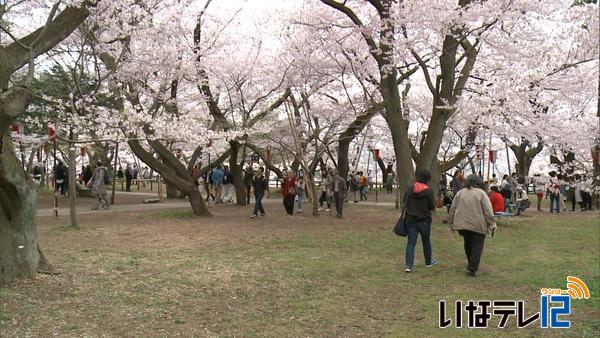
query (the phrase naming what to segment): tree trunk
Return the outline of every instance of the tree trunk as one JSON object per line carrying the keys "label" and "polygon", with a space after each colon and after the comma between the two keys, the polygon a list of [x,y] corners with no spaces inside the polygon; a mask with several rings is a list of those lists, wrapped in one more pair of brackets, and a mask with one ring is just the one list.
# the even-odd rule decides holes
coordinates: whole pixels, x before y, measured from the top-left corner
{"label": "tree trunk", "polygon": [[179,162],[171,152],[156,141],[149,141],[155,151],[159,154],[160,160],[156,158],[142,147],[138,140],[129,140],[128,143],[133,153],[143,162],[158,172],[163,178],[168,185],[172,185],[188,198],[195,215],[200,216],[212,216],[206,205],[196,185],[194,184],[193,179],[181,162]]}
{"label": "tree trunk", "polygon": [[349,169],[349,151],[350,143],[353,138],[347,138],[341,139],[341,136],[338,145],[338,163],[337,169],[339,173],[340,177],[347,177]]}
{"label": "tree trunk", "polygon": [[314,176],[310,173],[306,173],[304,178],[307,178],[307,182],[312,196],[311,198],[312,210],[312,216],[317,216],[319,215],[318,211],[319,205],[317,195],[316,185],[314,180]]}
{"label": "tree trunk", "polygon": [[212,216],[206,205],[205,201],[199,190],[197,188],[189,190],[187,194],[193,211],[195,215],[207,217]]}
{"label": "tree trunk", "polygon": [[[400,103],[400,94],[395,80],[396,72],[392,70],[391,74],[384,77],[381,84],[381,90],[385,103],[385,108],[386,112],[385,119],[391,132],[396,160],[396,168],[398,188],[402,195],[407,189],[411,182],[414,181],[414,175],[413,164],[409,141],[407,126],[407,121],[404,120]],[[402,201],[400,201],[400,208],[402,205]]]}
{"label": "tree trunk", "polygon": [[[32,179],[24,170],[14,151],[9,130],[11,124],[17,117],[25,112],[32,98],[30,87],[14,85],[9,87],[12,74],[41,54],[45,53],[67,37],[85,20],[89,13],[85,7],[68,6],[43,26],[14,42],[0,47],[0,135],[2,139],[0,143],[0,283],[5,283],[16,277],[33,276],[39,267],[40,260],[35,219],[36,211],[36,186]],[[23,44],[31,48],[22,48]]]}
{"label": "tree trunk", "polygon": [[16,277],[33,277],[37,271],[40,257],[38,252],[36,224],[35,222],[37,193],[35,183],[23,169],[14,151],[10,137],[9,132],[5,131],[0,147],[0,284],[6,283]]}
{"label": "tree trunk", "polygon": [[184,199],[185,197],[179,189],[174,185],[168,182],[165,183],[166,187],[166,194],[168,199]]}
{"label": "tree trunk", "polygon": [[231,152],[229,164],[230,164],[230,169],[232,173],[234,181],[234,185],[236,194],[236,204],[242,206],[246,205],[247,200],[246,197],[246,189],[243,180],[243,172],[241,167],[238,161],[238,156],[240,145],[237,141],[230,141],[231,148]]}
{"label": "tree trunk", "polygon": [[355,119],[340,135],[338,139],[338,159],[337,168],[341,177],[347,177],[349,169],[349,151],[351,143],[362,131],[370,121],[383,107],[381,104],[373,104],[365,113],[355,118]]}
{"label": "tree trunk", "polygon": [[531,164],[536,155],[540,153],[543,149],[543,145],[540,141],[536,146],[529,149],[530,144],[527,140],[522,140],[520,144],[510,144],[510,148],[515,156],[517,162],[515,164],[515,170],[518,176],[525,177],[529,175]]}
{"label": "tree trunk", "polygon": [[439,194],[439,184],[441,177],[442,174],[441,167],[438,161],[436,160],[432,168],[431,173],[431,179],[429,183],[428,184],[432,190],[434,194],[434,198],[435,197]]}

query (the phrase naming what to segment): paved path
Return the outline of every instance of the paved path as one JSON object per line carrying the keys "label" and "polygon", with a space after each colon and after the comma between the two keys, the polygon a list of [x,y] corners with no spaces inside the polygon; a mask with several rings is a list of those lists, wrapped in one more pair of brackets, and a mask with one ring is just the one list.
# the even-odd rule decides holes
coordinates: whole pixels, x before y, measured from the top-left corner
{"label": "paved path", "polygon": [[[179,201],[173,201],[157,203],[143,204],[119,204],[111,206],[109,210],[92,210],[88,208],[77,208],[77,215],[100,213],[108,213],[132,211],[143,211],[182,208],[190,207],[189,201],[186,199]],[[395,207],[395,202],[390,202],[362,201],[354,205],[361,206]],[[40,217],[54,216],[54,208],[45,208],[43,209],[38,209],[37,216]],[[156,198],[155,194],[144,193],[140,192],[117,192],[118,195],[144,195],[150,198]],[[262,200],[264,204],[273,204],[282,203],[280,197]],[[69,210],[68,206],[63,208],[59,208],[59,216],[69,215]],[[305,203],[305,209],[310,207],[310,203]],[[354,204],[351,200],[347,205]],[[254,205],[254,201],[251,199],[251,205]],[[209,203],[209,207],[214,204]]]}

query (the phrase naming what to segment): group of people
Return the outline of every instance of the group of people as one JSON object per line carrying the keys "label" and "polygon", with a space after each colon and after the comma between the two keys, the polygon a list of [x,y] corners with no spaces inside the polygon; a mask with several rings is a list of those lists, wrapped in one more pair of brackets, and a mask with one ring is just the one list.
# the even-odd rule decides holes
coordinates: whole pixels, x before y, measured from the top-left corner
{"label": "group of people", "polygon": [[[237,199],[234,183],[234,177],[233,173],[228,166],[218,166],[210,172],[207,172],[203,175],[199,177],[197,182],[203,194],[206,195],[206,201],[212,200],[215,204],[224,203],[235,203]],[[195,172],[191,174],[195,177],[198,176]],[[197,168],[193,170],[198,170]]]}
{"label": "group of people", "polygon": [[372,184],[372,180],[369,172],[369,176],[367,176],[361,171],[353,172],[349,174],[347,182],[354,203],[358,203],[359,195],[360,197],[360,201],[364,201],[368,200],[368,192]]}
{"label": "group of people", "polygon": [[[479,175],[471,174],[463,180],[460,187],[455,186],[451,187],[454,193],[450,207],[447,222],[453,232],[458,232],[463,239],[464,250],[467,260],[466,273],[470,276],[476,276],[483,250],[485,238],[489,235],[493,236],[496,228],[495,217],[487,191],[487,187]],[[438,264],[438,260],[432,257],[432,248],[430,239],[432,218],[431,213],[435,210],[436,206],[434,199],[434,194],[428,183],[431,179],[431,173],[426,170],[421,170],[416,173],[416,182],[407,191],[404,195],[404,212],[408,238],[405,255],[405,272],[409,273],[413,271],[414,265],[414,251],[419,234],[421,237],[426,267],[431,267]]]}
{"label": "group of people", "polygon": [[[368,200],[369,179],[361,172],[351,173],[346,180],[340,176],[337,170],[327,169],[322,172],[322,179],[320,183],[319,210],[331,211],[331,204],[335,205],[336,217],[341,218],[343,214],[343,205],[350,196],[349,192],[355,192],[354,201],[358,204],[359,194],[362,200]],[[218,166],[202,175],[198,175],[198,184],[202,193],[206,195],[206,201],[212,200],[215,204],[228,202],[235,203],[237,198],[234,183],[235,178],[228,166]],[[307,194],[307,186],[303,170],[295,172],[290,169],[283,169],[282,174],[283,178],[281,188],[284,209],[287,214],[302,213]],[[244,167],[242,178],[246,193],[246,203],[249,204],[253,193],[255,198],[255,205],[251,217],[253,218],[265,216],[264,206],[262,200],[268,193],[269,189],[264,168],[260,167],[255,171],[251,165]]]}
{"label": "group of people", "polygon": [[593,210],[592,205],[592,182],[585,175],[575,174],[572,178],[571,182],[567,182],[566,177],[562,174],[551,171],[548,178],[544,178],[539,174],[534,174],[533,181],[535,187],[535,191],[538,201],[538,211],[541,211],[541,204],[544,197],[550,200],[550,212],[554,212],[567,211],[566,203],[567,199],[567,193],[571,191],[571,211],[575,211],[577,203],[580,207],[580,211]]}

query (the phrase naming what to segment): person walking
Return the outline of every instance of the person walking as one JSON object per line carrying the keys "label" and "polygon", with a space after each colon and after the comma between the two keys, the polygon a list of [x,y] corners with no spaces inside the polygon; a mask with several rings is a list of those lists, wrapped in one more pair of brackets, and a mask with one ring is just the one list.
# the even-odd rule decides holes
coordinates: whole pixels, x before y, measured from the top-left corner
{"label": "person walking", "polygon": [[343,214],[343,205],[345,201],[345,198],[347,190],[347,186],[346,182],[339,174],[338,169],[334,169],[332,177],[331,182],[329,189],[332,194],[335,201],[336,213],[336,218],[342,218]]}
{"label": "person walking", "polygon": [[107,168],[103,166],[99,160],[96,164],[96,168],[88,185],[92,188],[92,192],[95,197],[95,202],[94,206],[92,206],[91,210],[97,210],[101,208],[108,210],[110,206],[107,195],[105,184],[107,172]]}
{"label": "person walking", "polygon": [[419,170],[416,174],[416,182],[405,192],[404,197],[405,219],[407,230],[407,236],[408,238],[405,255],[405,272],[409,273],[413,270],[414,258],[414,253],[419,233],[421,236],[426,267],[431,267],[439,263],[437,260],[432,258],[432,250],[430,238],[432,217],[431,219],[431,213],[435,208],[433,193],[431,188],[426,184],[431,180],[431,173],[427,170]]}
{"label": "person walking", "polygon": [[582,201],[582,206],[581,211],[592,210],[593,210],[592,205],[592,181],[585,176],[582,176],[582,178],[580,184],[580,193]]}
{"label": "person walking", "polygon": [[234,201],[234,194],[235,196],[234,187],[233,181],[234,179],[233,174],[230,170],[228,166],[224,166],[223,187],[223,195],[222,202],[231,203],[235,202]]}
{"label": "person walking", "polygon": [[59,194],[64,194],[64,186],[66,182],[67,176],[65,168],[62,162],[63,161],[58,161],[58,162],[54,169],[55,183],[55,192]]}
{"label": "person walking", "polygon": [[332,174],[331,170],[327,171],[322,174],[322,179],[320,188],[321,190],[321,194],[319,200],[320,207],[319,210],[323,210],[323,206],[324,202],[326,202],[327,208],[323,211],[330,211],[331,205],[330,200],[330,196],[331,196],[329,188],[331,184],[332,178]]}
{"label": "person walking", "polygon": [[253,178],[252,183],[252,187],[254,191],[255,200],[255,204],[253,212],[250,218],[255,218],[258,216],[262,217],[265,216],[265,211],[262,202],[265,192],[267,189],[267,181],[264,175],[264,168],[260,167],[257,171],[255,176]]}
{"label": "person walking", "polygon": [[543,180],[540,174],[536,173],[533,178],[534,189],[537,199],[537,211],[540,212],[542,211],[541,207],[543,196],[544,198],[545,185]]}
{"label": "person walking", "polygon": [[573,190],[572,207],[571,211],[575,211],[576,205],[577,204],[581,205],[580,206],[580,211],[584,209],[583,201],[581,193],[581,187],[580,183],[581,177],[578,173],[574,175],[574,180],[571,185],[571,190]]}
{"label": "person walking", "polygon": [[215,195],[214,202],[217,203],[221,203],[223,202],[222,197],[223,199],[223,189],[224,173],[220,166],[218,166],[218,167],[214,169],[211,175],[211,179],[215,190]]}
{"label": "person walking", "polygon": [[303,204],[305,197],[305,184],[304,177],[303,175],[299,175],[296,184],[296,190],[298,209],[297,213],[303,213]]}
{"label": "person walking", "polygon": [[363,172],[359,172],[359,183],[360,195],[360,199],[361,201],[366,200],[364,201],[368,200],[367,192],[368,186],[368,182],[367,178],[364,174]]}
{"label": "person walking", "polygon": [[451,190],[453,195],[454,195],[462,188],[461,175],[462,170],[460,168],[456,170],[451,181]]}
{"label": "person walking", "polygon": [[356,173],[352,172],[349,181],[350,189],[349,189],[353,198],[353,203],[358,203],[359,180]]}
{"label": "person walking", "polygon": [[125,171],[126,187],[126,191],[130,193],[131,189],[132,180],[134,176],[133,171],[131,167],[132,166],[128,164]]}
{"label": "person walking", "polygon": [[296,179],[292,170],[289,170],[286,177],[284,178],[282,186],[283,203],[286,211],[289,215],[293,215],[294,207],[296,192]]}
{"label": "person walking", "polygon": [[448,218],[448,223],[451,224],[451,231],[457,231],[463,237],[465,253],[468,261],[467,268],[467,276],[476,276],[483,250],[486,235],[494,235],[496,225],[492,206],[485,190],[485,186],[482,180],[476,175],[468,175],[465,181],[465,187],[460,190],[453,199]]}
{"label": "person walking", "polygon": [[250,204],[250,199],[251,191],[254,179],[254,172],[252,166],[248,165],[245,170],[243,179],[246,190],[246,196],[247,204]]}
{"label": "person walking", "polygon": [[[549,174],[550,178],[549,183],[547,187],[547,195],[550,199],[550,212],[552,213],[555,209],[557,213],[560,213],[560,183],[558,179],[555,171],[551,171]],[[553,207],[556,206],[556,208]]]}
{"label": "person walking", "polygon": [[563,175],[558,173],[557,177],[559,181],[560,187],[559,185],[560,199],[560,209],[563,211],[567,211],[566,203],[567,199],[567,194],[568,186]]}
{"label": "person walking", "polygon": [[387,174],[386,179],[385,186],[386,184],[386,191],[388,194],[393,193],[394,178],[394,174],[391,172]]}

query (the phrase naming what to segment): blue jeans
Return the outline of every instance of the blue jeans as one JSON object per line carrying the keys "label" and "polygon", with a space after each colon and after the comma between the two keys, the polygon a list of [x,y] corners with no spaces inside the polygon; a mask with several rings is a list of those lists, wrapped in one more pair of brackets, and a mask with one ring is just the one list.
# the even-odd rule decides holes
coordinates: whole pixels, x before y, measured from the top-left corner
{"label": "blue jeans", "polygon": [[263,206],[262,201],[264,194],[255,194],[255,205],[253,213],[254,215],[258,215],[259,210],[264,216],[265,212]]}
{"label": "blue jeans", "polygon": [[303,191],[302,193],[298,193],[297,196],[298,209],[301,210],[303,209],[303,204],[305,197]]}
{"label": "blue jeans", "polygon": [[431,222],[421,222],[417,223],[407,223],[407,234],[408,240],[406,248],[406,254],[405,259],[407,268],[412,268],[414,261],[414,253],[418,235],[420,232],[422,241],[423,248],[426,265],[429,265],[431,262],[432,251],[430,239],[431,226]]}
{"label": "blue jeans", "polygon": [[556,212],[559,213],[560,211],[560,194],[550,194],[550,212],[553,212],[554,208],[554,204],[556,204]]}

